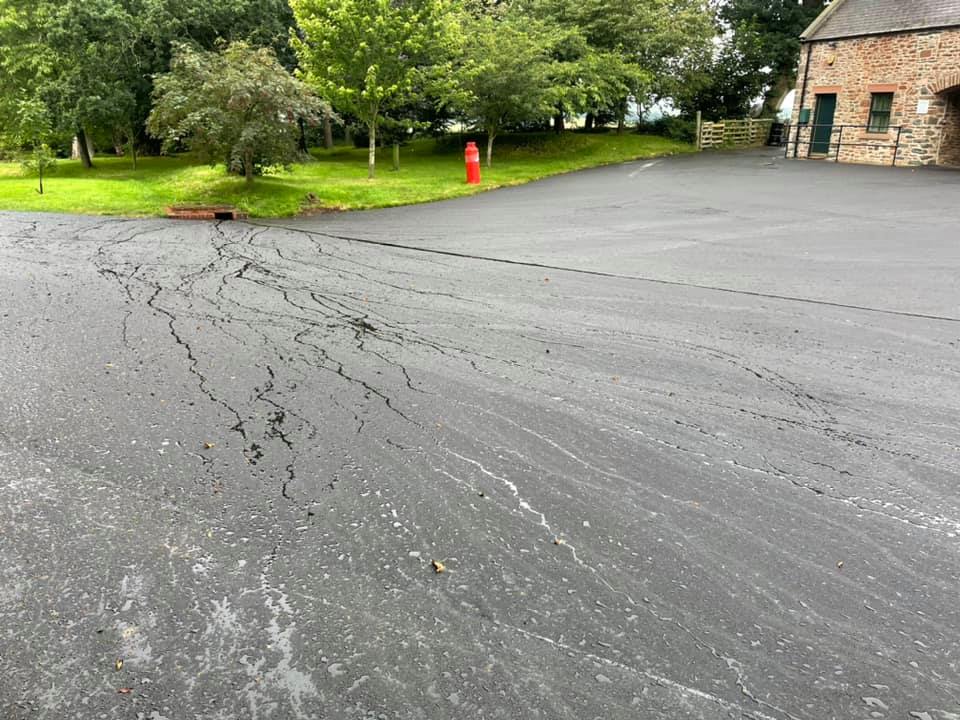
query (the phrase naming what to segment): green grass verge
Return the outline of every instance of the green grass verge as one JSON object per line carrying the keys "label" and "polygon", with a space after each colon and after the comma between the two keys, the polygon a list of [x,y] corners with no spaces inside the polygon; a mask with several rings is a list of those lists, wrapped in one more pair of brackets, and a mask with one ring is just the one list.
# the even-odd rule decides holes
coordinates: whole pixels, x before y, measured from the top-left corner
{"label": "green grass verge", "polygon": [[288,217],[308,210],[306,196],[312,192],[318,197],[317,208],[362,209],[418,203],[462,196],[489,189],[528,182],[551,175],[601,165],[692,151],[691,146],[657,136],[567,133],[562,136],[540,135],[507,136],[495,146],[493,169],[483,168],[483,184],[479,187],[466,185],[460,139],[416,141],[403,147],[400,172],[392,172],[390,147],[378,153],[377,178],[371,182],[366,176],[366,151],[347,147],[313,151],[315,161],[294,166],[288,171],[257,178],[249,188],[242,178],[226,175],[224,168],[196,164],[188,156],[143,158],[134,172],[128,159],[103,156],[96,158],[93,170],[85,170],[78,161],[61,161],[52,175],[45,179],[45,195],[36,193],[36,178],[25,176],[17,163],[0,163],[0,210],[151,216],[162,215],[169,204],[230,204],[256,217]]}

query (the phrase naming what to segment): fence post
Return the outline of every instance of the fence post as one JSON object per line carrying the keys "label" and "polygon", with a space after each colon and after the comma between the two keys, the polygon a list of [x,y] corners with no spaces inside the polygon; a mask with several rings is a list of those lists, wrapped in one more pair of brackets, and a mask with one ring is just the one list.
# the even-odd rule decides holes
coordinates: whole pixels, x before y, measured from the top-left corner
{"label": "fence post", "polygon": [[702,111],[698,110],[696,114],[696,147],[698,151],[702,150]]}

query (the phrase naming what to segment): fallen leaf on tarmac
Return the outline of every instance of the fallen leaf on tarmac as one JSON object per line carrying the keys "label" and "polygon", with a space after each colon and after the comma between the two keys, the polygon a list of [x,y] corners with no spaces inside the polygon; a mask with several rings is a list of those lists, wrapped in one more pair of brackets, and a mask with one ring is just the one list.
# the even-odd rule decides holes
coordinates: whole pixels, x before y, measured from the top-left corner
{"label": "fallen leaf on tarmac", "polygon": [[215,444],[210,442],[204,442],[203,445],[204,449],[211,449],[215,447]]}
{"label": "fallen leaf on tarmac", "polygon": [[117,691],[118,694],[131,694],[132,692],[132,688],[126,687],[122,687],[124,688],[119,688]]}
{"label": "fallen leaf on tarmac", "polygon": [[118,658],[115,663],[115,669],[116,671],[120,671],[123,667],[124,662],[122,658]]}
{"label": "fallen leaf on tarmac", "polygon": [[544,280],[545,283],[549,283],[550,281],[549,277],[545,277]]}
{"label": "fallen leaf on tarmac", "polygon": [[844,565],[844,561],[842,560],[841,560],[837,562],[837,567],[838,569],[842,569]]}
{"label": "fallen leaf on tarmac", "polygon": [[439,574],[445,572],[445,566],[443,562],[437,560],[433,560],[432,563],[435,573]]}
{"label": "fallen leaf on tarmac", "polygon": [[555,537],[553,540],[553,544],[558,545],[562,545],[566,544],[564,539],[559,537]]}

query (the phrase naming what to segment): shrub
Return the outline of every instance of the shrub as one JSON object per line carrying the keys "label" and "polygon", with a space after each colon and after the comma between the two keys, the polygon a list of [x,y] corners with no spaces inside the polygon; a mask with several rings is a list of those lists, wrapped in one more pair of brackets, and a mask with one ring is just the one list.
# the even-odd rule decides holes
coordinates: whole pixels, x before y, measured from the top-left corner
{"label": "shrub", "polygon": [[639,128],[641,132],[662,136],[674,140],[693,144],[696,140],[696,122],[689,118],[663,116],[656,121],[643,123]]}

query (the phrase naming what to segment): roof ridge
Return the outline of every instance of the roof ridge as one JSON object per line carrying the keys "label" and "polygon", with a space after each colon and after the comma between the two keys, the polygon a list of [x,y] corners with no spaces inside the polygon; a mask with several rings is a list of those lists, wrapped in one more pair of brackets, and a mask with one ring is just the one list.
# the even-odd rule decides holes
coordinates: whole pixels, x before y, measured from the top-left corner
{"label": "roof ridge", "polygon": [[835,0],[819,14],[801,36],[802,41],[836,39],[907,32],[938,28],[960,27],[960,0],[859,0],[855,2],[848,0]]}
{"label": "roof ridge", "polygon": [[808,38],[819,29],[836,10],[839,7],[843,5],[846,0],[836,0],[825,7],[823,11],[819,14],[803,32],[800,37],[803,41]]}

